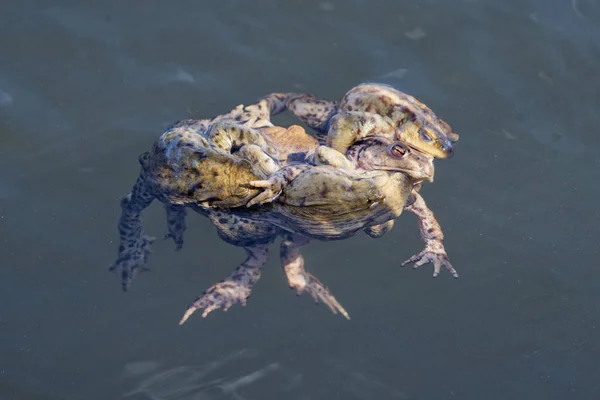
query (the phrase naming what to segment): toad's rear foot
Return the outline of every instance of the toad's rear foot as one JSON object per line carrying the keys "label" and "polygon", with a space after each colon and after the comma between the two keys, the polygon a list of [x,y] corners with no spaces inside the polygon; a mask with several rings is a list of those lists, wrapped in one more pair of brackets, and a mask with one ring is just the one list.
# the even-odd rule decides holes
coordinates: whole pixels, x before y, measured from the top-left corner
{"label": "toad's rear foot", "polygon": [[203,309],[202,317],[205,318],[208,314],[214,310],[219,309],[226,311],[234,304],[239,303],[245,307],[247,299],[250,295],[253,287],[260,277],[262,267],[267,260],[268,244],[262,244],[245,247],[248,256],[246,260],[231,274],[224,280],[212,286],[187,309],[179,324],[183,324],[196,310]]}
{"label": "toad's rear foot", "polygon": [[119,250],[118,260],[111,266],[109,270],[120,274],[122,279],[122,286],[124,291],[128,290],[133,280],[138,273],[148,270],[146,266],[149,254],[152,253],[151,246],[155,239],[155,238],[144,235],[133,241],[125,243]]}
{"label": "toad's rear foot", "polygon": [[434,266],[434,270],[433,277],[437,277],[443,267],[450,271],[451,274],[456,278],[458,278],[458,273],[452,266],[442,243],[438,241],[429,241],[427,244],[425,249],[402,263],[401,266],[404,266],[410,263],[415,263],[414,266],[415,269],[422,265],[432,262]]}
{"label": "toad's rear foot", "polygon": [[291,275],[288,275],[288,281],[290,288],[295,289],[298,296],[306,292],[312,296],[316,303],[322,302],[335,314],[339,313],[349,320],[351,319],[347,312],[324,285],[315,277],[304,270],[303,273]]}
{"label": "toad's rear foot", "polygon": [[300,252],[300,248],[308,244],[310,239],[298,235],[288,234],[281,243],[280,252],[282,266],[290,287],[296,290],[297,294],[308,293],[312,296],[316,303],[322,302],[335,314],[339,313],[349,320],[350,316],[325,286],[316,278],[305,270],[303,257]]}
{"label": "toad's rear foot", "polygon": [[218,309],[221,309],[226,312],[233,304],[239,303],[243,306],[246,306],[246,302],[251,293],[252,286],[238,281],[229,279],[216,284],[211,287],[189,307],[178,324],[183,324],[196,310],[203,309],[202,317],[204,318],[211,312]]}

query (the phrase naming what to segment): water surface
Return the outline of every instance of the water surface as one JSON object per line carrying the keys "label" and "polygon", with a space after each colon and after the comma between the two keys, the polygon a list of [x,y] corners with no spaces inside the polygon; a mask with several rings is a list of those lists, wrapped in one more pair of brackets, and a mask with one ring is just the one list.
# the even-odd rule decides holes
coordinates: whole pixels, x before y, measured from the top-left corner
{"label": "water surface", "polygon": [[[6,1],[0,14],[0,389],[2,399],[356,399],[592,399],[600,396],[600,322],[599,251],[600,145],[599,125],[600,3],[594,0],[564,1],[423,0],[411,2],[321,1],[138,2]],[[205,321],[195,315],[182,328],[176,324],[188,304],[207,287],[227,275],[244,257],[243,251],[221,243],[207,219],[190,214],[184,250],[175,253],[171,242],[157,241],[149,264],[153,271],[139,276],[129,293],[121,293],[118,278],[106,270],[116,257],[119,198],[129,191],[139,171],[137,155],[149,148],[167,125],[179,119],[210,117],[274,91],[307,91],[332,100],[364,80],[389,83],[421,99],[462,135],[454,159],[437,162],[436,182],[422,191],[445,231],[448,254],[462,277],[454,281],[447,272],[433,280],[431,266],[416,270],[398,268],[401,261],[422,249],[415,218],[403,214],[393,231],[377,241],[363,235],[335,243],[314,243],[304,249],[307,267],[327,285],[353,317],[350,322],[289,291],[276,256],[269,261],[247,307],[212,313]],[[161,205],[155,204],[143,213],[147,232],[159,237],[166,231]],[[277,120],[284,125],[296,121],[288,116]]]}

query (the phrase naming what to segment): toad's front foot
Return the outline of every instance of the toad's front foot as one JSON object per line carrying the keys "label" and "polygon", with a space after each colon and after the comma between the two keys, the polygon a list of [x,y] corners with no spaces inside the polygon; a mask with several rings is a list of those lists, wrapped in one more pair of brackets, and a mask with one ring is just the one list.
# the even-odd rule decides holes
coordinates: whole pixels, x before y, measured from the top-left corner
{"label": "toad's front foot", "polygon": [[115,263],[111,266],[109,270],[120,274],[122,279],[122,286],[124,291],[128,290],[133,280],[138,273],[148,270],[146,266],[149,254],[152,253],[151,246],[155,239],[155,238],[143,235],[134,241],[129,242],[121,245],[119,252],[118,258]]}
{"label": "toad's front foot", "polygon": [[335,314],[339,313],[349,320],[351,319],[347,312],[324,285],[316,278],[308,272],[305,272],[300,274],[296,274],[292,276],[288,276],[288,281],[290,288],[295,289],[298,296],[306,292],[312,296],[316,303],[322,302]]}
{"label": "toad's front foot", "polygon": [[310,169],[312,166],[308,164],[297,164],[288,166],[281,169],[265,180],[252,181],[240,186],[260,189],[264,189],[262,192],[247,203],[247,207],[257,204],[263,204],[271,202],[277,199],[289,183],[300,174],[308,169]]}
{"label": "toad's front foot", "polygon": [[443,267],[450,271],[451,274],[456,278],[458,278],[458,272],[452,267],[442,242],[440,241],[431,240],[427,244],[425,249],[402,263],[401,266],[404,266],[410,263],[415,262],[414,267],[415,269],[422,265],[431,262],[434,266],[434,270],[433,277],[437,277]]}
{"label": "toad's front foot", "polygon": [[262,204],[269,203],[275,200],[279,197],[283,190],[286,183],[285,179],[277,175],[275,175],[270,178],[266,180],[262,180],[252,181],[242,186],[259,189],[263,189],[263,191],[256,196],[247,203],[247,207],[250,207],[256,204]]}
{"label": "toad's front foot", "polygon": [[242,306],[246,306],[246,302],[251,293],[252,286],[244,282],[227,279],[212,286],[188,308],[179,323],[181,325],[196,311],[200,309],[204,309],[202,316],[204,318],[211,312],[218,309],[221,309],[226,312],[231,306],[239,302]]}

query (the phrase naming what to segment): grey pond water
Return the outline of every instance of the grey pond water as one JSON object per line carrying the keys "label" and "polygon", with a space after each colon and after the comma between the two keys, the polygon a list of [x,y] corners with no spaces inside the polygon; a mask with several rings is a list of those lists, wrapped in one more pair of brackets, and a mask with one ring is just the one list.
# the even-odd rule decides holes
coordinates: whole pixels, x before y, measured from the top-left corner
{"label": "grey pond water", "polygon": [[[269,1],[3,1],[0,5],[0,400],[106,399],[492,399],[600,399],[600,213],[600,1],[576,0]],[[304,249],[308,269],[321,278],[353,317],[349,322],[288,289],[274,249],[246,309],[236,305],[228,313],[214,312],[205,321],[196,314],[183,327],[176,324],[189,303],[206,288],[226,276],[244,257],[244,252],[219,240],[208,220],[190,214],[184,250],[175,253],[172,242],[157,241],[149,263],[152,270],[137,277],[130,292],[122,293],[118,277],[106,270],[116,257],[119,199],[129,191],[139,171],[137,156],[149,148],[167,125],[179,119],[212,116],[273,91],[304,91],[335,100],[353,85],[366,81],[386,82],[421,99],[462,135],[454,158],[437,162],[436,183],[426,185],[422,193],[445,230],[447,250],[461,277],[456,281],[446,272],[432,280],[432,267],[400,269],[400,262],[422,249],[415,218],[403,214],[392,232],[377,241],[363,235],[333,243],[316,242]],[[147,233],[161,237],[166,229],[162,207],[156,203],[143,214]],[[296,121],[289,115],[276,120],[286,126]]]}

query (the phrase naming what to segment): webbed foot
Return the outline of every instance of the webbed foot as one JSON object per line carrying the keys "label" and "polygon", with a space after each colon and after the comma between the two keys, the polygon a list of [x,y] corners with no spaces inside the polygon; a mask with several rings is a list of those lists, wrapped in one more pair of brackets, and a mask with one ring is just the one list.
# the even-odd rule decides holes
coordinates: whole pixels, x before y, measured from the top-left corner
{"label": "webbed foot", "polygon": [[194,302],[186,311],[179,323],[181,325],[196,311],[200,309],[204,309],[202,316],[204,318],[211,312],[218,309],[226,311],[234,304],[239,303],[244,307],[253,287],[260,277],[262,267],[267,260],[268,244],[263,244],[245,247],[247,254],[246,260],[231,274],[224,280],[212,286],[207,290],[198,298]]}
{"label": "webbed foot", "polygon": [[434,270],[433,277],[437,277],[441,271],[442,267],[446,268],[452,274],[454,278],[458,278],[458,273],[452,266],[449,260],[448,256],[442,243],[438,241],[429,241],[427,244],[425,249],[402,263],[401,267],[414,262],[413,268],[417,268],[430,262],[434,264]]}
{"label": "webbed foot", "polygon": [[244,284],[243,282],[227,279],[212,286],[188,308],[178,324],[182,325],[196,310],[203,309],[202,317],[205,318],[211,312],[218,309],[222,309],[225,313],[234,304],[239,303],[243,306],[246,306],[246,302],[251,293],[252,285]]}
{"label": "webbed foot", "polygon": [[115,272],[121,275],[122,283],[122,287],[124,291],[128,290],[134,278],[140,273],[148,270],[147,266],[146,266],[149,254],[152,252],[151,247],[152,244],[155,240],[155,238],[144,235],[142,235],[134,241],[128,243],[120,248],[118,258],[114,264],[108,269],[112,272]]}
{"label": "webbed foot", "polygon": [[327,306],[334,314],[338,314],[338,312],[347,319],[350,320],[350,316],[340,303],[335,298],[331,293],[316,277],[305,271],[301,273],[295,274],[288,274],[288,281],[290,288],[295,289],[298,296],[304,293],[310,294],[317,304],[321,302]]}
{"label": "webbed foot", "polygon": [[312,296],[316,303],[322,302],[335,314],[339,313],[349,320],[349,315],[346,311],[325,286],[315,277],[306,271],[304,267],[304,258],[300,252],[300,248],[308,244],[310,239],[299,235],[289,234],[281,241],[280,253],[282,266],[287,279],[289,287],[296,290],[298,296],[306,292]]}

